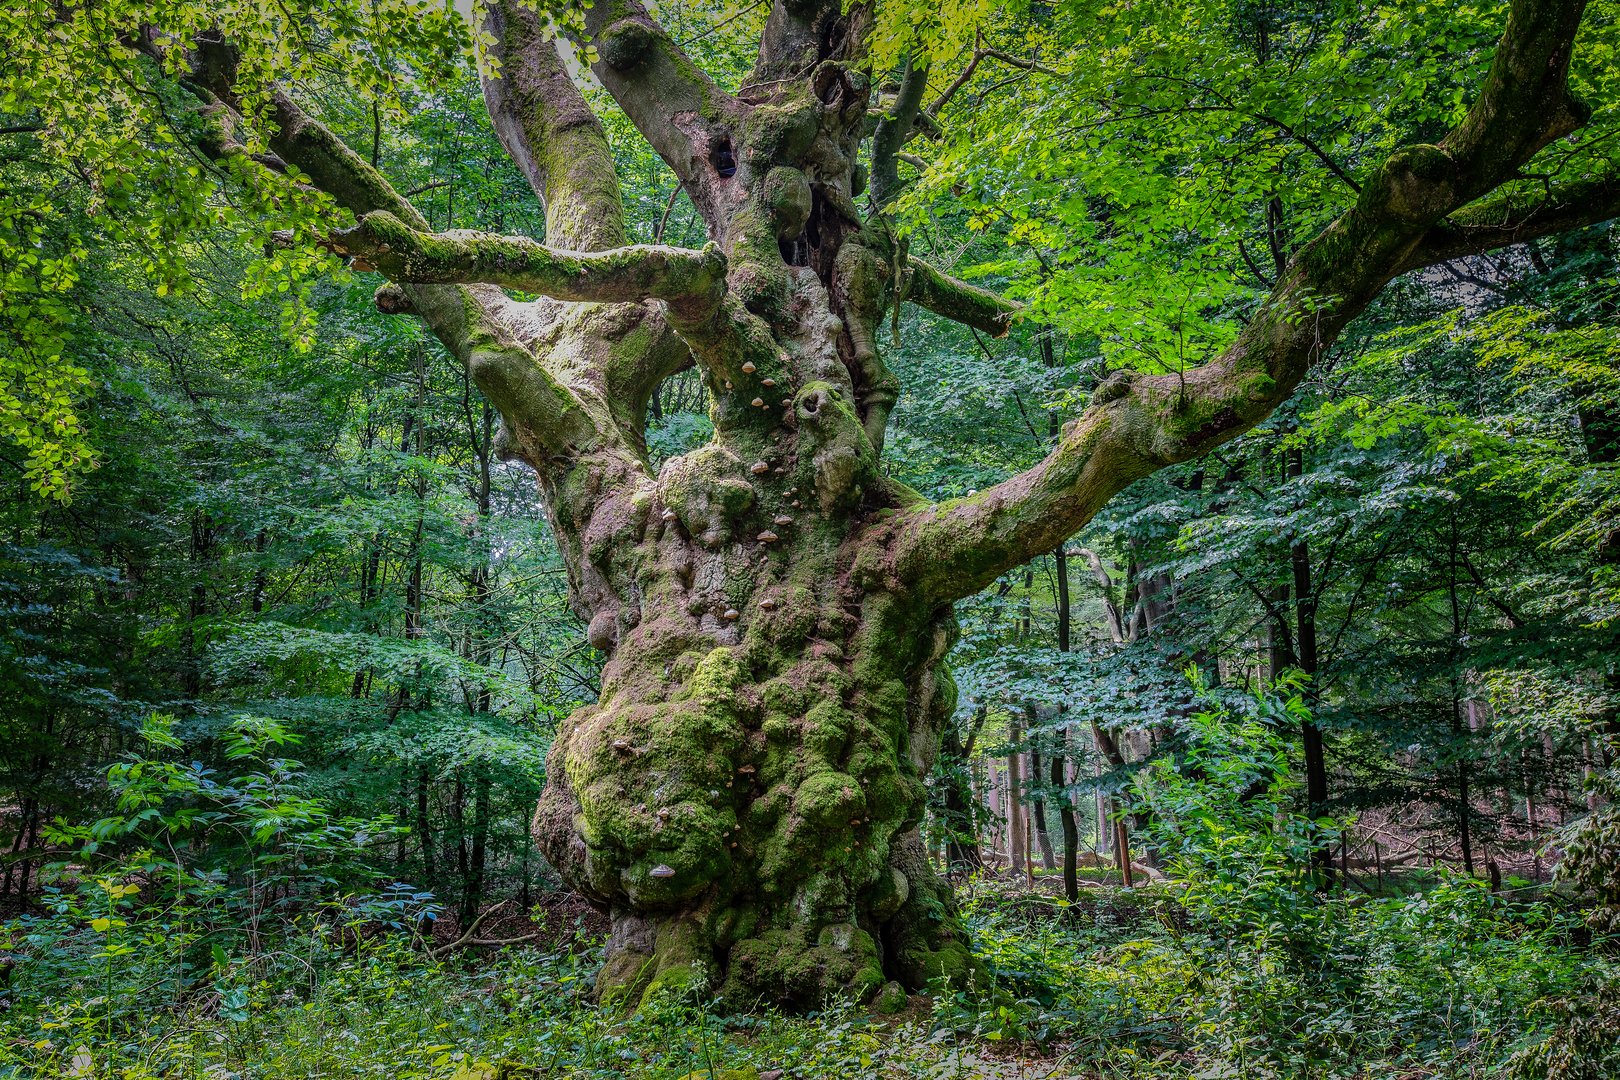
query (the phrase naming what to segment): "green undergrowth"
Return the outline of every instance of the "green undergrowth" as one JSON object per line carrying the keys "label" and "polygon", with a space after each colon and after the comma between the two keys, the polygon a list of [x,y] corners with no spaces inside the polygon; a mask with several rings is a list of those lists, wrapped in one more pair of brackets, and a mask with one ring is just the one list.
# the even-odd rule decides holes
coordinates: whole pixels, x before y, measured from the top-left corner
{"label": "green undergrowth", "polygon": [[146,733],[154,749],[108,771],[119,814],[52,834],[75,858],[52,869],[42,907],[0,924],[0,1080],[70,1077],[127,1080],[261,1080],[308,1077],[467,1080],[537,1077],[751,1080],[835,1077],[1105,1077],[1126,1080],[1468,1078],[1595,1080],[1614,1075],[1620,999],[1612,941],[1591,929],[1569,890],[1492,892],[1482,881],[1435,872],[1422,888],[1373,897],[1352,887],[1318,893],[1308,855],[1335,826],[1290,812],[1288,784],[1248,782],[1277,771],[1276,733],[1262,719],[1215,709],[1194,717],[1184,752],[1197,771],[1161,770],[1138,785],[1169,880],[1133,890],[1088,884],[1075,903],[990,878],[961,885],[962,919],[981,964],[969,985],[939,984],[899,1005],[897,987],[880,996],[887,1013],[847,1000],[808,1015],[728,1014],[717,1005],[715,972],[652,996],[633,1014],[591,1000],[603,946],[580,927],[549,925],[536,909],[538,944],[501,951],[434,949],[426,929],[439,909],[434,896],[399,885],[358,891],[373,844],[394,835],[388,822],[335,819],[304,792],[301,766],[277,753],[295,740],[272,722],[246,718],[231,730],[231,776],[188,764],[161,722]]}
{"label": "green undergrowth", "polygon": [[631,1016],[592,1004],[588,992],[599,954],[595,946],[429,958],[405,931],[360,938],[323,918],[254,955],[230,957],[195,946],[189,961],[129,910],[120,925],[64,927],[50,918],[11,923],[7,943],[17,957],[0,1022],[0,1077],[415,1077],[465,1080],[533,1076],[668,1078],[782,1069],[785,1076],[1466,1077],[1498,1075],[1514,1051],[1542,1040],[1557,1018],[1543,1003],[1561,1001],[1599,970],[1572,917],[1546,901],[1512,903],[1472,884],[1454,881],[1417,898],[1328,900],[1333,915],[1312,941],[1210,932],[1170,889],[1087,889],[1076,906],[982,882],[965,888],[965,916],[990,974],[986,985],[940,988],[891,1018],[847,1002],[810,1016],[721,1016],[701,994],[663,996]]}

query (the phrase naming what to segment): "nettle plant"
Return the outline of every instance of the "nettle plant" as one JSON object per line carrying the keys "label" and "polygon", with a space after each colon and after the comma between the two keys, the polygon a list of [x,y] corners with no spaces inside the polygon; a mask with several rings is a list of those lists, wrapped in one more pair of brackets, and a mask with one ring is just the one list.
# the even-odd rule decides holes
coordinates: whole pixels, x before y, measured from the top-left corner
{"label": "nettle plant", "polygon": [[[1381,137],[1314,236],[1283,244],[1266,294],[1207,362],[1168,374],[1116,370],[1056,433],[1050,454],[1029,470],[966,497],[933,502],[885,474],[885,439],[901,387],[879,343],[905,303],[994,336],[1028,311],[911,255],[895,213],[908,144],[941,128],[940,105],[998,57],[975,38],[976,5],[952,15],[901,1],[774,0],[759,32],[754,67],[733,90],[720,86],[638,0],[533,6],[494,0],[478,6],[474,33],[492,126],[545,208],[545,238],[441,231],[376,166],[300,103],[342,70],[364,94],[395,102],[403,63],[440,64],[464,36],[450,10],[403,3],[350,13],[345,5],[132,5],[126,19],[41,3],[33,16],[60,34],[21,34],[25,74],[7,100],[66,116],[58,142],[73,157],[72,130],[103,130],[54,88],[95,74],[119,106],[215,161],[286,229],[278,259],[313,259],[321,246],[388,280],[375,296],[382,311],[421,320],[501,414],[501,452],[531,467],[569,573],[571,604],[605,658],[600,699],[560,725],[534,827],[538,844],[566,881],[613,918],[599,990],[633,1001],[660,987],[714,980],[730,1000],[812,1008],[832,993],[873,994],[887,982],[966,981],[974,968],[948,890],[930,867],[921,833],[928,776],[956,695],[945,659],[957,632],[953,603],[1063,542],[1129,483],[1237,437],[1282,404],[1344,329],[1395,276],[1613,216],[1620,188],[1590,154],[1533,165],[1593,117],[1569,82],[1584,6],[1579,0],[1514,0],[1476,84]],[[702,249],[630,244],[615,157],[581,83],[594,80],[677,178],[708,233]],[[654,466],[646,438],[648,399],[667,377],[697,369],[714,431],[706,444]],[[1379,84],[1351,81],[1343,119],[1383,113]],[[1101,139],[1116,129],[1110,85],[1085,103]],[[127,87],[132,78],[161,85],[160,108]],[[1368,25],[1408,25],[1405,14],[1381,8]],[[195,193],[199,170],[176,173],[175,187]]]}

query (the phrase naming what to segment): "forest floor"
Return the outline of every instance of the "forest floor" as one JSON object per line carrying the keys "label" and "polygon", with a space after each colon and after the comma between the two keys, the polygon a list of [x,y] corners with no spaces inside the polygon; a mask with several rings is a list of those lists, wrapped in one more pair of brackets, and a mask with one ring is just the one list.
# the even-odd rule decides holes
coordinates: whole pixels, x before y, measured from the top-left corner
{"label": "forest floor", "polygon": [[1240,923],[1173,886],[1089,886],[1069,905],[1044,877],[1035,891],[1012,876],[968,882],[960,889],[965,919],[989,975],[985,985],[936,988],[891,1017],[850,1002],[807,1016],[729,1013],[701,995],[661,999],[628,1016],[594,1005],[589,996],[603,928],[597,915],[575,899],[549,893],[526,915],[502,905],[477,930],[482,940],[526,939],[508,948],[446,948],[460,933],[446,924],[435,929],[436,957],[410,932],[335,933],[330,919],[241,958],[193,953],[192,968],[208,974],[188,984],[159,927],[129,921],[96,934],[38,915],[5,925],[16,966],[0,997],[0,1078],[348,1078],[509,1080],[532,1077],[749,1080],[806,1080],[835,1077],[1021,1080],[1080,1078],[1336,1077],[1375,1080],[1490,1076],[1518,1049],[1543,1039],[1554,1021],[1544,1002],[1566,1000],[1594,977],[1598,962],[1571,906],[1552,893],[1511,900],[1469,881],[1440,881],[1407,896],[1326,899],[1306,922],[1249,894]]}

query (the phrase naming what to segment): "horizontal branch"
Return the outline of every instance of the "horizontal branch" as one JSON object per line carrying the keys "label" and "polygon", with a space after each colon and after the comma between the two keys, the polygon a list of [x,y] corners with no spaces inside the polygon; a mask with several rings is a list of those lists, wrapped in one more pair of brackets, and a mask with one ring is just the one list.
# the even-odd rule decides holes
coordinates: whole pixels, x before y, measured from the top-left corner
{"label": "horizontal branch", "polygon": [[336,252],[354,257],[360,269],[372,268],[401,284],[486,284],[521,290],[567,301],[592,302],[638,302],[649,299],[665,300],[682,319],[698,319],[717,308],[725,293],[727,260],[713,243],[701,250],[639,244],[602,252],[581,253],[553,249],[527,238],[476,232],[432,233],[410,228],[390,213],[367,214],[355,227],[335,232],[327,243]]}
{"label": "horizontal branch", "polygon": [[1022,310],[1021,306],[991,291],[961,281],[938,270],[919,258],[911,257],[908,263],[909,270],[904,299],[938,315],[997,337],[1005,336],[1014,317]]}
{"label": "horizontal branch", "polygon": [[1515,192],[1482,201],[1457,211],[1431,229],[1405,262],[1403,270],[1416,269],[1532,240],[1620,217],[1620,174],[1552,185],[1539,192]]}

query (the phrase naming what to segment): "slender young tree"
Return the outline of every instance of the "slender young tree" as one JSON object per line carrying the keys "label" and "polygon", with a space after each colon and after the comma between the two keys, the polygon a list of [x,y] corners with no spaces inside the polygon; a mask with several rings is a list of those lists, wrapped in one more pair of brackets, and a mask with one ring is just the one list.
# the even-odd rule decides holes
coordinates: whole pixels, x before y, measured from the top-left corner
{"label": "slender young tree", "polygon": [[[874,9],[830,0],[773,0],[752,74],[734,94],[719,87],[636,0],[599,0],[584,11],[570,51],[518,0],[493,0],[482,15],[486,102],[500,138],[546,207],[545,244],[520,236],[437,232],[370,162],[305,111],[262,60],[248,65],[225,32],[179,40],[148,32],[136,44],[179,75],[203,105],[205,151],[296,173],[352,213],[357,223],[325,238],[328,247],[387,278],[378,306],[425,322],[501,415],[501,453],[531,466],[569,570],[572,604],[607,660],[600,699],[560,726],[534,828],[539,847],[567,881],[613,917],[599,989],[611,997],[710,978],[733,997],[809,1007],[831,992],[968,977],[972,965],[946,889],[931,869],[919,831],[927,776],[956,694],[944,661],[956,631],[952,603],[1056,548],[1126,484],[1237,437],[1282,403],[1341,331],[1396,275],[1607,218],[1620,211],[1620,177],[1588,175],[1499,191],[1544,147],[1581,127],[1591,112],[1566,87],[1582,0],[1516,0],[1472,108],[1435,143],[1398,146],[1362,178],[1353,203],[1292,256],[1234,342],[1208,364],[1171,375],[1114,372],[1032,469],[969,497],[933,503],[886,477],[879,464],[898,385],[878,347],[880,325],[897,304],[910,303],[993,336],[1004,333],[1020,308],[912,257],[889,221],[905,145],[938,118],[923,105],[929,83],[951,75],[908,63],[894,94],[878,95],[863,65]],[[704,249],[630,245],[609,143],[564,56],[577,56],[676,175],[708,230]],[[666,377],[696,366],[715,427],[710,443],[652,468],[643,437],[649,402]],[[236,134],[257,124],[269,151],[249,154]]]}

